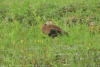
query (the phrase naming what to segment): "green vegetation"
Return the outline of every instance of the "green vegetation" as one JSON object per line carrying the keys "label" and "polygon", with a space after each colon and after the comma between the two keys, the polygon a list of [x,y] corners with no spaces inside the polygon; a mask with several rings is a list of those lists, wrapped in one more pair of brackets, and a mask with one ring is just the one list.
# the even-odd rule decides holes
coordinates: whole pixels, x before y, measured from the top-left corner
{"label": "green vegetation", "polygon": [[[99,30],[100,23],[100,1],[98,0],[67,0],[69,1],[63,0],[0,0],[0,66],[13,67],[22,67],[20,66],[27,67],[37,67],[35,66],[40,67],[99,67],[100,65],[100,35],[99,31],[91,30],[88,29],[88,25],[87,22],[90,21],[95,22],[98,26],[99,27],[95,28]],[[48,36],[43,34],[41,31],[42,24],[46,22],[45,21],[49,20],[53,20],[56,25],[57,25],[68,32],[69,33],[69,37],[65,36],[57,36],[58,42],[52,43],[52,38]],[[91,33],[90,31],[94,32],[95,33]]]}

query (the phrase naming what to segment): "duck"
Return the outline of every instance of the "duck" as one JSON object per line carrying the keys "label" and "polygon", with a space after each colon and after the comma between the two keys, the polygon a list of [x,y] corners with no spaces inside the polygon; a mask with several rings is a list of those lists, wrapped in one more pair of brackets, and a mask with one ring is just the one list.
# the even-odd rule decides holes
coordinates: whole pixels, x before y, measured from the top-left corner
{"label": "duck", "polygon": [[55,38],[56,40],[57,43],[57,38],[56,38],[59,34],[60,35],[66,34],[69,38],[69,34],[61,28],[59,26],[55,25],[53,21],[51,20],[49,20],[45,22],[46,23],[42,25],[42,30],[43,34],[49,35],[48,36],[53,38],[53,43]]}

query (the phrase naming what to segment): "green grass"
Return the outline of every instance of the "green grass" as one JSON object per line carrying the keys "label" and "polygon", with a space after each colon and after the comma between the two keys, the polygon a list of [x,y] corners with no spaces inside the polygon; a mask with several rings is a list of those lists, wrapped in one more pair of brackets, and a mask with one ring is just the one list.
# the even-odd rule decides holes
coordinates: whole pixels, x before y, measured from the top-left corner
{"label": "green grass", "polygon": [[[28,67],[36,66],[41,67],[39,66],[52,67],[62,67],[60,66],[67,67],[86,67],[93,66],[95,67],[100,66],[100,33],[90,34],[89,30],[88,29],[87,21],[92,21],[99,25],[100,17],[99,19],[100,13],[100,1],[98,0],[94,1],[88,0],[71,0],[67,1],[63,0],[54,0],[50,1],[44,0],[36,0],[32,1],[32,0],[27,1],[21,0],[11,0],[13,1],[7,0],[0,0],[0,66],[12,67],[19,66]],[[69,37],[65,36],[67,35],[57,37],[58,41],[59,42],[56,42],[52,43],[52,38],[42,33],[41,28],[43,23],[48,20],[53,20],[55,24],[65,30],[69,33]],[[70,26],[68,27],[67,23],[68,21],[66,20],[69,20]]]}

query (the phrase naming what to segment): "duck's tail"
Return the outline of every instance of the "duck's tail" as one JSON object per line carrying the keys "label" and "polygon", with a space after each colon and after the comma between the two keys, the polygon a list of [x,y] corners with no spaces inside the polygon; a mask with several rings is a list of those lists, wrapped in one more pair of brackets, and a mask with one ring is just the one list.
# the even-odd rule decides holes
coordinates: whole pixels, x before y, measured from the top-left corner
{"label": "duck's tail", "polygon": [[69,38],[69,35],[66,31],[62,30],[62,33],[66,34]]}

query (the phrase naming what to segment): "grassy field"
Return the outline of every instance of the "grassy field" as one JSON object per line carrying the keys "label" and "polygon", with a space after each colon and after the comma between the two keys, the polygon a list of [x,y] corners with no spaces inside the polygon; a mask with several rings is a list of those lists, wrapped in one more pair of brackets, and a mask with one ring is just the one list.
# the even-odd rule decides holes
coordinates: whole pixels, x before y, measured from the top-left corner
{"label": "grassy field", "polygon": [[[63,0],[25,0],[0,0],[0,67],[100,67],[100,32],[95,30],[99,30],[100,24],[100,1],[98,0],[93,0],[95,1],[89,0],[67,0],[69,1]],[[41,30],[42,24],[43,24],[48,20],[53,20],[55,24],[56,25],[67,31],[69,33],[69,37],[65,36],[67,35],[57,37],[58,41],[59,42],[56,42],[52,43],[52,38],[47,35],[43,34]],[[96,27],[92,27],[90,30],[87,23],[89,21],[94,22],[99,26]]]}

